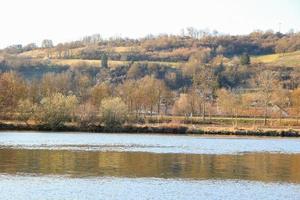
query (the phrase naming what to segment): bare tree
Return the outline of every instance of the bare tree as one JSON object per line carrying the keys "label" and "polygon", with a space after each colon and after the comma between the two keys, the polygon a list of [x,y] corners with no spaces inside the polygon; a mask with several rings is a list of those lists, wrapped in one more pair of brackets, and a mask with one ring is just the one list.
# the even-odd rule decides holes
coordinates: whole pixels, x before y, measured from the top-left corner
{"label": "bare tree", "polygon": [[54,47],[53,42],[53,41],[48,39],[44,39],[42,42],[41,47],[44,48],[53,48]]}
{"label": "bare tree", "polygon": [[279,84],[279,82],[277,79],[277,75],[275,72],[268,70],[266,70],[256,76],[255,80],[254,80],[258,90],[258,98],[259,96],[258,102],[260,102],[264,109],[264,125],[267,125],[268,112],[268,108],[272,102],[273,98],[274,91],[278,88]]}
{"label": "bare tree", "polygon": [[234,117],[235,119],[232,124],[236,127],[238,126],[238,116],[240,112],[243,105],[241,94],[237,91],[231,91],[224,89],[222,89],[217,91],[218,100],[217,101],[218,105],[221,109],[221,110],[227,114],[231,115],[233,121]]}
{"label": "bare tree", "polygon": [[193,82],[193,86],[201,98],[202,100],[202,116],[203,120],[205,120],[206,114],[206,109],[207,103],[212,101],[213,99],[214,90],[216,89],[217,83],[217,79],[214,73],[212,68],[208,66],[202,66],[200,69],[200,70],[196,75]]}
{"label": "bare tree", "polygon": [[293,90],[291,96],[292,101],[292,105],[293,111],[296,116],[297,122],[297,124],[299,124],[300,110],[300,88]]}
{"label": "bare tree", "polygon": [[53,41],[48,39],[44,39],[42,42],[41,47],[47,49],[47,57],[50,58],[51,51],[51,47],[52,49],[54,47],[53,42]]}

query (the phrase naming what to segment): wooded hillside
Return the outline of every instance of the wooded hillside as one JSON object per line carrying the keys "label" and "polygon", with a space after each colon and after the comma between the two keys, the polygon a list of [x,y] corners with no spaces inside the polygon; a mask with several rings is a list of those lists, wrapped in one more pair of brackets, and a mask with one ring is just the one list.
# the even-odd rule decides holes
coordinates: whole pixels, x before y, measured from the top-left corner
{"label": "wooded hillside", "polygon": [[[254,32],[248,35],[234,36],[207,32],[190,28],[181,35],[168,35],[150,36],[139,39],[117,38],[104,39],[99,35],[89,36],[77,41],[54,45],[52,41],[48,39],[43,41],[39,48],[36,44],[20,45],[13,45],[0,51],[0,107],[3,118],[14,118],[18,116],[27,121],[31,119],[43,122],[56,117],[58,112],[63,115],[57,119],[53,119],[51,126],[57,126],[65,120],[77,120],[81,122],[88,122],[100,116],[108,121],[104,122],[110,125],[117,115],[123,119],[119,123],[137,122],[149,115],[200,116],[204,119],[209,116],[264,117],[266,125],[269,117],[284,118],[297,118],[300,113],[299,99],[300,69],[300,33],[290,33],[286,34],[269,32]],[[47,113],[50,107],[51,113]]]}

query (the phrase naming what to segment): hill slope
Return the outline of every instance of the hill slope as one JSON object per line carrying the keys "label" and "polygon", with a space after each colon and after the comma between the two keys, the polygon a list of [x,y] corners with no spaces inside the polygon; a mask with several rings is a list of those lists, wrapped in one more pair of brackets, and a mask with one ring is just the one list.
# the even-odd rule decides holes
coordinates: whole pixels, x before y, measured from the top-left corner
{"label": "hill slope", "polygon": [[294,51],[296,52],[287,53],[273,54],[260,56],[252,57],[252,59],[251,57],[252,63],[262,63],[268,65],[278,66],[295,67],[300,67],[300,51]]}

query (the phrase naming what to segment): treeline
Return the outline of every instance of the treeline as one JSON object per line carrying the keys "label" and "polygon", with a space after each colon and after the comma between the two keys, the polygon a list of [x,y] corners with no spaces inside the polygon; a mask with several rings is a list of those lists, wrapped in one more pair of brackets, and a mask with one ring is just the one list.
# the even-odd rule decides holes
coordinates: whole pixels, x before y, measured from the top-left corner
{"label": "treeline", "polygon": [[13,54],[18,54],[37,49],[45,50],[43,56],[51,58],[62,58],[69,59],[73,58],[82,59],[100,59],[104,54],[108,55],[110,60],[131,61],[168,61],[170,62],[187,61],[192,54],[203,49],[209,49],[214,56],[218,55],[222,55],[226,57],[231,57],[244,54],[253,55],[261,55],[275,53],[285,53],[300,50],[300,33],[291,32],[284,34],[278,32],[268,31],[264,32],[260,31],[256,31],[246,35],[238,35],[238,36],[218,34],[217,32],[211,33],[207,31],[199,30],[193,28],[189,28],[183,31],[181,35],[162,35],[154,36],[150,35],[144,38],[138,39],[134,39],[115,37],[107,39],[103,39],[99,34],[84,37],[80,40],[66,43],[60,43],[56,45],[50,40],[44,40],[40,46],[33,43],[24,46],[20,45],[13,45],[8,47],[3,50],[4,53]]}
{"label": "treeline", "polygon": [[[189,83],[177,89],[173,89],[168,85],[166,80],[152,74],[142,76],[138,74],[128,71],[123,80],[114,83],[110,81],[110,72],[108,68],[101,68],[101,72],[94,77],[86,73],[68,70],[61,73],[47,73],[39,79],[26,80],[14,72],[5,72],[0,74],[0,110],[2,119],[20,120],[29,123],[44,124],[54,129],[63,125],[67,122],[77,123],[81,126],[100,125],[113,129],[129,123],[146,123],[149,116],[171,116],[175,121],[177,116],[183,116],[187,119],[193,116],[201,116],[203,124],[210,118],[214,116],[231,117],[236,124],[238,117],[264,118],[264,124],[268,125],[267,120],[272,117],[281,118],[298,118],[300,114],[300,91],[297,77],[289,77],[289,84],[278,72],[266,69],[258,73],[246,73],[244,83],[248,87],[227,87],[220,85],[220,81],[224,79],[221,74],[225,71],[223,65],[215,66],[205,63],[200,54],[195,54],[186,65],[182,74]],[[256,66],[243,65],[234,66],[242,70]]]}

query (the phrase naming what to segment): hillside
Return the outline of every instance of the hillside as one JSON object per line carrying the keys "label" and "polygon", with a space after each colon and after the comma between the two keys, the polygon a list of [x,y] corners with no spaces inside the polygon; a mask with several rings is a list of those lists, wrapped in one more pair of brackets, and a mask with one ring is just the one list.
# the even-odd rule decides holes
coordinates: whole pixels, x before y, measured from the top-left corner
{"label": "hillside", "polygon": [[[253,33],[243,36],[209,35],[198,38],[187,36],[171,36],[167,35],[137,39],[120,38],[107,40],[103,40],[96,37],[67,43],[54,45],[48,40],[40,47],[33,45],[28,46],[16,45],[0,50],[0,107],[6,115],[12,113],[7,119],[36,120],[48,122],[47,112],[52,105],[53,98],[61,103],[54,114],[54,119],[63,107],[68,114],[69,105],[73,105],[72,110],[76,112],[77,121],[85,126],[100,120],[99,116],[106,114],[105,107],[110,111],[111,109],[122,110],[124,116],[119,123],[155,123],[159,121],[169,123],[190,123],[189,116],[197,117],[198,121],[193,123],[205,123],[209,117],[209,123],[226,124],[225,119],[235,126],[247,120],[247,125],[258,124],[258,117],[262,125],[267,125],[267,120],[273,125],[285,123],[280,118],[287,117],[294,118],[299,117],[300,55],[300,34],[260,33]],[[156,118],[158,114],[171,116],[163,120]],[[285,122],[291,125],[298,125],[298,120]],[[221,121],[215,122],[211,120],[215,117],[220,117]],[[66,122],[76,116],[67,116]],[[19,112],[24,115],[19,116],[14,114]],[[36,114],[43,118],[35,118]],[[53,127],[59,126],[54,122]]]}
{"label": "hillside", "polygon": [[255,56],[251,58],[252,63],[261,64],[265,64],[269,66],[276,66],[295,67],[300,67],[300,51],[294,51],[296,52],[286,53],[282,53],[266,55],[259,56]]}
{"label": "hillside", "polygon": [[[105,80],[115,84],[121,83],[128,79],[141,79],[146,76],[152,76],[164,81],[172,90],[185,90],[191,86],[194,74],[203,66],[211,68],[218,81],[218,88],[247,89],[252,87],[251,80],[265,70],[274,71],[285,86],[294,88],[296,83],[292,78],[296,79],[299,73],[300,59],[300,33],[287,34],[268,32],[254,32],[247,35],[215,35],[208,33],[202,36],[186,35],[166,35],[150,36],[138,39],[120,38],[103,39],[98,35],[87,36],[81,40],[58,44],[54,45],[51,40],[44,40],[40,47],[34,44],[23,45],[12,45],[0,51],[0,71],[4,72],[13,70],[30,80],[37,78],[41,78],[48,73],[74,72],[87,73],[94,81],[100,77]],[[102,71],[103,57],[107,59],[106,69]]]}
{"label": "hillside", "polygon": [[[300,51],[294,51],[296,52],[281,53],[269,54],[257,56],[251,56],[251,64],[264,64],[271,67],[283,66],[284,67],[300,67]],[[76,67],[81,65],[93,67],[97,67],[100,66],[101,59],[97,60],[93,59],[72,59],[60,58],[56,56],[58,53],[54,48],[52,51],[52,58],[49,59],[53,65],[68,65],[72,67]],[[43,49],[35,49],[37,50],[27,51],[17,55],[20,57],[30,58],[34,60],[41,60],[47,57],[47,50]],[[143,60],[145,61],[139,61],[136,63],[144,64],[148,63],[161,64],[174,67],[178,67],[187,62],[186,61],[176,62],[152,61]],[[132,61],[110,60],[108,65],[113,68],[117,66],[124,65],[129,65]],[[80,53],[79,52],[83,50],[83,48],[79,48],[73,50],[75,57],[78,57]],[[117,47],[115,52],[126,52],[127,47]],[[228,62],[231,61],[227,59],[226,61]]]}

